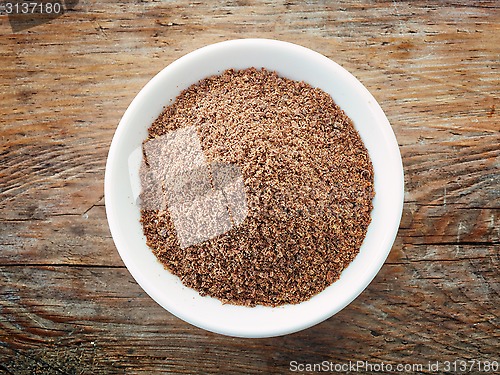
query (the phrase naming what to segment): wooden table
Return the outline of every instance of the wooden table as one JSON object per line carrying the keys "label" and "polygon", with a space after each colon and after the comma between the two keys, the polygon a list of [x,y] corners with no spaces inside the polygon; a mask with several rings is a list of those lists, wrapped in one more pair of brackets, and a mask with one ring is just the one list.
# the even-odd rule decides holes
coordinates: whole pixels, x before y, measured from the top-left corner
{"label": "wooden table", "polygon": [[[466,360],[487,361],[500,360],[499,303],[500,132],[499,111],[500,2],[442,1],[437,5],[427,1],[336,2],[192,1],[83,1],[73,4],[64,15],[49,22],[13,32],[7,16],[0,16],[0,51],[2,66],[0,77],[0,372],[11,374],[149,374],[160,371],[186,373],[287,373],[293,360],[298,364],[328,362],[339,364],[366,360],[369,364],[423,364],[422,373],[432,373],[427,363],[439,361],[439,372],[445,372],[445,361]],[[107,225],[103,195],[103,180],[107,153],[116,126],[133,97],[152,76],[175,59],[205,44],[242,37],[275,38],[300,44],[324,54],[348,69],[372,92],[388,116],[400,144],[405,172],[405,206],[399,234],[386,264],[368,288],[348,307],[323,323],[296,334],[271,339],[237,339],[210,333],[185,323],[162,309],[139,287],[120,260]],[[477,361],[471,373],[479,371]]]}

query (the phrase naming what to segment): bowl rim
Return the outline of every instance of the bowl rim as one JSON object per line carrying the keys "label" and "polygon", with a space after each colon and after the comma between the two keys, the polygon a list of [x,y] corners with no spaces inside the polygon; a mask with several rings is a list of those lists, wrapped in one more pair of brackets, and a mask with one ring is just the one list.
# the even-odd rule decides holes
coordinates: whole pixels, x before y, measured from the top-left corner
{"label": "bowl rim", "polygon": [[[350,73],[335,62],[320,54],[305,47],[295,44],[271,39],[250,38],[225,41],[205,46],[183,56],[168,65],[153,77],[140,91],[133,100],[125,112],[114,134],[109,151],[106,166],[104,184],[106,213],[111,233],[118,252],[130,273],[147,294],[168,311],[187,322],[206,330],[231,336],[242,337],[266,337],[279,336],[303,330],[327,319],[348,305],[367,287],[377,274],[384,263],[392,247],[398,231],[403,209],[404,197],[404,174],[401,156],[395,135],[391,126],[379,104],[368,90]],[[227,328],[222,324],[216,324],[193,314],[188,314],[176,307],[175,301],[160,295],[158,293],[148,276],[140,272],[134,265],[134,261],[127,250],[127,244],[122,237],[119,225],[120,218],[116,214],[116,204],[113,194],[114,185],[113,178],[117,172],[115,166],[116,161],[119,156],[118,147],[122,139],[126,134],[131,115],[140,109],[141,103],[152,88],[162,82],[168,74],[184,64],[200,59],[208,53],[216,53],[229,48],[259,48],[263,46],[271,48],[282,48],[306,56],[320,64],[328,64],[337,71],[342,72],[359,94],[364,96],[371,104],[374,116],[378,116],[376,123],[383,124],[376,129],[382,133],[390,148],[391,156],[398,171],[393,183],[397,194],[394,198],[395,202],[390,219],[386,224],[387,231],[380,246],[384,250],[379,256],[369,273],[363,279],[349,294],[342,303],[314,315],[305,317],[300,321],[292,321],[284,327],[263,330],[258,327]],[[225,309],[234,309],[234,305],[223,305]],[[247,309],[260,309],[261,306],[251,308],[239,306],[234,311],[241,307]],[[279,309],[283,307],[274,308],[262,307],[266,309]],[[309,302],[305,301],[299,305]]]}

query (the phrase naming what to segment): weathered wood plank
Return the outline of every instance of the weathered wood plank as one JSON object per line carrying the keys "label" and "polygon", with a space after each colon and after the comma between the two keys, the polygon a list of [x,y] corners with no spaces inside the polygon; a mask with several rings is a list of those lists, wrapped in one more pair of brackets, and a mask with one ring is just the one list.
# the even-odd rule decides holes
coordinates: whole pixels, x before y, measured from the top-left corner
{"label": "weathered wood plank", "polygon": [[[96,205],[84,214],[60,215],[38,220],[22,220],[0,221],[0,236],[1,242],[0,265],[27,265],[32,264],[55,265],[76,265],[119,266],[123,265],[114,246],[107,226],[104,205]],[[422,256],[421,250],[430,248],[435,259],[472,258],[476,257],[478,248],[492,256],[500,248],[499,227],[499,209],[468,208],[452,206],[451,214],[450,209],[441,205],[431,206],[421,206],[407,202],[398,238],[391,254],[391,259],[396,262],[403,262],[410,260],[429,259]]]}

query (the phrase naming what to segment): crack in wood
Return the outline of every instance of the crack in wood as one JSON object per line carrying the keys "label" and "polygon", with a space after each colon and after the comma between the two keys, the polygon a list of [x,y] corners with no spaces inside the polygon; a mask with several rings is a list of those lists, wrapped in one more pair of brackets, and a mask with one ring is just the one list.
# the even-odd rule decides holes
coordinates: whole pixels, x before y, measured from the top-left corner
{"label": "crack in wood", "polygon": [[407,266],[416,263],[418,263],[439,264],[441,262],[458,262],[474,260],[480,260],[489,259],[487,258],[461,258],[457,259],[447,259],[425,260],[410,260],[406,262],[387,262],[384,264],[391,266]]}
{"label": "crack in wood", "polygon": [[1,369],[7,373],[8,374],[9,374],[16,375],[8,369],[4,364],[0,363],[0,369]]}
{"label": "crack in wood", "polygon": [[413,263],[437,263],[437,264],[441,262],[458,262],[472,260],[482,260],[491,259],[495,257],[493,256],[485,256],[483,257],[468,257],[454,258],[452,259],[448,258],[442,259],[444,258],[434,259],[408,259],[407,258],[405,262],[391,261],[386,261],[385,264],[390,265],[407,265]]}

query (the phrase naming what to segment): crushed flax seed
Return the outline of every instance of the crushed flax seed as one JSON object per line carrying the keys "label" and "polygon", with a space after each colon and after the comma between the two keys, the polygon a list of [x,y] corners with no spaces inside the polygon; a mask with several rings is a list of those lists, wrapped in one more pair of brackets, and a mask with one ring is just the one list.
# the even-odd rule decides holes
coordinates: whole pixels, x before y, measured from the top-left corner
{"label": "crushed flax seed", "polygon": [[[245,217],[236,224],[232,213],[227,227],[204,241],[192,240],[181,243],[170,206],[141,206],[141,220],[147,243],[161,263],[186,285],[205,295],[217,298],[226,303],[250,306],[296,304],[309,299],[333,283],[358,253],[369,225],[374,194],[373,169],[368,153],[352,122],[327,93],[306,83],[280,77],[276,72],[252,68],[243,70],[228,70],[219,75],[204,79],[186,89],[161,114],[150,127],[148,138],[143,144],[143,152],[148,142],[188,126],[194,127],[207,165],[236,165],[242,178],[246,208]],[[144,151],[144,158],[141,170],[142,202],[152,202],[165,199],[165,187],[145,172],[151,163]],[[204,214],[202,205],[200,216],[210,217],[211,213]],[[207,185],[213,188],[214,180]],[[157,192],[163,192],[163,198]]]}

